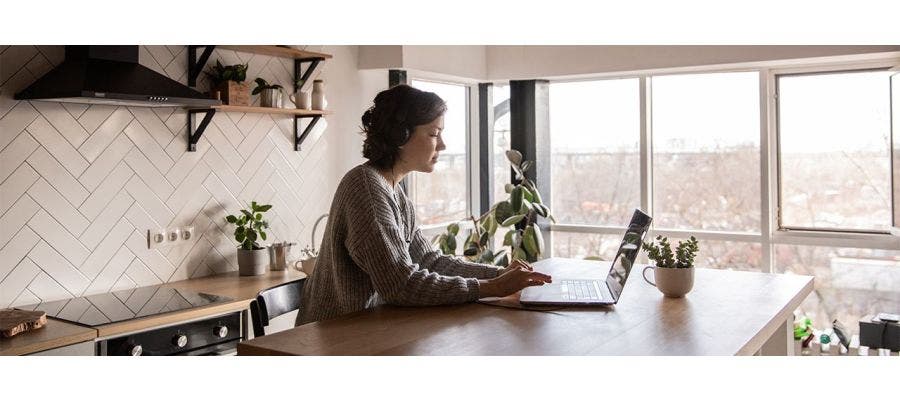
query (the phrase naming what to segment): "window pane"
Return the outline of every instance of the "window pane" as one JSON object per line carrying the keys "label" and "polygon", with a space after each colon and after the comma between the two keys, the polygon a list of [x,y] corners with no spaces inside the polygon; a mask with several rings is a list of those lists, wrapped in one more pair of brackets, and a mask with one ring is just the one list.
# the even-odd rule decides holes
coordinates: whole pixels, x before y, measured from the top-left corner
{"label": "window pane", "polygon": [[[762,272],[761,266],[762,248],[760,243],[708,240],[699,240],[699,251],[695,260],[695,267],[732,270]],[[683,238],[670,238],[674,252],[676,244]]]}
{"label": "window pane", "polygon": [[760,214],[759,81],[757,72],[665,76],[652,78],[653,212],[655,226],[663,228],[753,232],[760,232]]}
{"label": "window pane", "polygon": [[504,189],[505,184],[510,183],[511,177],[511,170],[505,155],[506,150],[509,150],[511,145],[510,138],[510,124],[509,103],[510,93],[508,85],[493,85],[493,101],[494,111],[492,165],[494,183],[493,192],[493,202],[495,203],[501,199],[505,199],[507,195]]}
{"label": "window pane", "polygon": [[635,208],[640,208],[640,111],[639,82],[636,78],[585,82],[554,83],[550,85],[551,174],[552,207],[554,215],[560,223],[619,226],[627,224]]}
{"label": "window pane", "polygon": [[[614,257],[622,240],[622,235],[579,233],[552,231],[552,257],[558,257],[582,259],[589,257],[598,257],[604,260],[612,260]],[[623,227],[623,234],[625,230]]]}
{"label": "window pane", "polygon": [[837,319],[855,333],[858,332],[858,320],[866,315],[881,312],[896,312],[900,299],[900,251],[822,247],[789,245],[775,245],[776,272],[815,276],[814,290],[801,305],[799,310],[811,318],[815,327],[819,329],[830,327],[833,320]]}
{"label": "window pane", "polygon": [[871,71],[797,76],[782,76],[778,78],[780,160],[781,164],[781,201],[782,225],[791,227],[842,228],[887,231],[891,222],[890,145],[890,112],[889,71]]}
{"label": "window pane", "polygon": [[467,114],[467,93],[466,86],[413,80],[412,86],[425,91],[434,92],[446,102],[448,109],[444,117],[444,129],[442,136],[446,149],[441,154],[432,174],[415,173],[415,184],[412,192],[419,224],[426,225],[450,222],[466,218],[468,213],[467,198],[467,156],[466,152]]}

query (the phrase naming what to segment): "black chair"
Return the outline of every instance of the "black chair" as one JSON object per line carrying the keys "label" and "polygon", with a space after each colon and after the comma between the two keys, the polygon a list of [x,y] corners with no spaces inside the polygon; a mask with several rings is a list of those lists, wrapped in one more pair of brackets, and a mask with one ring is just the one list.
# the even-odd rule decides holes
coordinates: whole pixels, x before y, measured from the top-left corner
{"label": "black chair", "polygon": [[252,301],[250,305],[251,316],[254,334],[255,337],[260,337],[265,335],[264,328],[269,325],[271,319],[300,308],[300,303],[304,285],[306,280],[301,279],[282,284],[259,292],[256,300]]}

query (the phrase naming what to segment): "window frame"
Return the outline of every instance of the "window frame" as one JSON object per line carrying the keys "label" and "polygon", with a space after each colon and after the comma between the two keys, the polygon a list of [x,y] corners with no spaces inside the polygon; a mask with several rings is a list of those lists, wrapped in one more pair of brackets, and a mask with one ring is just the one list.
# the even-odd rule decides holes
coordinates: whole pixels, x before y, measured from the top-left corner
{"label": "window frame", "polygon": [[[847,230],[835,231],[783,229],[780,224],[780,187],[781,181],[778,138],[776,84],[778,75],[806,73],[829,73],[869,69],[887,69],[900,65],[900,54],[896,53],[850,56],[805,60],[793,60],[753,63],[741,65],[707,66],[652,70],[641,72],[606,73],[567,79],[552,79],[551,84],[555,83],[630,78],[639,78],[640,110],[641,208],[653,212],[652,113],[650,100],[652,95],[652,78],[669,75],[738,72],[755,72],[759,74],[760,186],[760,228],[758,233],[650,228],[650,235],[665,235],[676,240],[694,236],[701,240],[707,240],[760,243],[762,251],[760,266],[762,272],[775,273],[775,245],[795,245],[893,250],[900,248],[900,236],[893,236],[888,232],[863,232]],[[609,234],[620,235],[625,226],[566,224],[551,224],[549,231],[554,232]],[[552,242],[548,242],[548,248],[552,248]]]}

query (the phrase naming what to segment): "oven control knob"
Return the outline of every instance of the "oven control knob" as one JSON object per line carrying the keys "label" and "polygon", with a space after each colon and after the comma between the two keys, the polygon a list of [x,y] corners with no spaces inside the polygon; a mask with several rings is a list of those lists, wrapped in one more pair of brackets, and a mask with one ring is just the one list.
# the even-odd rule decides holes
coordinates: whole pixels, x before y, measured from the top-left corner
{"label": "oven control knob", "polygon": [[133,356],[141,356],[142,354],[142,346],[140,345],[135,345],[131,347],[130,351],[130,355]]}
{"label": "oven control knob", "polygon": [[218,326],[214,328],[214,335],[219,338],[225,338],[228,334],[228,330],[227,326]]}
{"label": "oven control knob", "polygon": [[180,348],[182,348],[186,346],[188,342],[188,338],[186,335],[182,334],[177,334],[179,335],[174,336],[172,340],[172,343],[176,346]]}

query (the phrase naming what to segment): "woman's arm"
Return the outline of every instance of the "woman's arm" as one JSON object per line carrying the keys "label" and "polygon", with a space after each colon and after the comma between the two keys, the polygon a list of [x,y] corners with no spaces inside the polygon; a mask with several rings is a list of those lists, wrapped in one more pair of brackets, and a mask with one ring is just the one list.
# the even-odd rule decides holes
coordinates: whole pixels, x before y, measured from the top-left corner
{"label": "woman's arm", "polygon": [[431,243],[426,240],[420,229],[416,228],[409,249],[413,261],[418,263],[423,268],[445,275],[458,276],[470,278],[488,279],[496,277],[504,270],[501,268],[488,265],[469,262],[452,256],[443,255],[432,247]]}
{"label": "woman's arm", "polygon": [[360,176],[360,180],[353,191],[348,191],[346,201],[347,235],[345,244],[353,261],[368,274],[375,289],[387,303],[398,305],[432,305],[462,303],[477,300],[479,296],[479,279],[445,276],[420,267],[413,263],[406,240],[398,224],[386,189],[375,184],[364,176]]}

